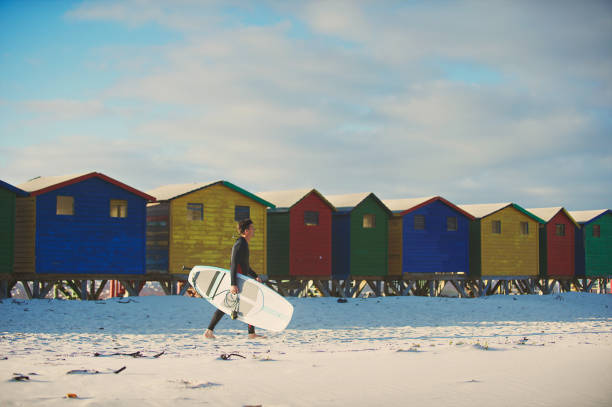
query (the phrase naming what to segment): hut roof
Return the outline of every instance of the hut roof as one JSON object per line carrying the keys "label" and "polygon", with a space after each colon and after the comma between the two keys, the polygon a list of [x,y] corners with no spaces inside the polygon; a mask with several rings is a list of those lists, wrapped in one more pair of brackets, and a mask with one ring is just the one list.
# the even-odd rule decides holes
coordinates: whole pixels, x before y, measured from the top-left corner
{"label": "hut roof", "polygon": [[560,212],[564,212],[569,219],[577,226],[579,226],[578,224],[566,209],[562,207],[550,207],[548,208],[529,208],[526,210],[532,213],[546,222],[548,222],[555,216]]}
{"label": "hut roof", "polygon": [[379,203],[381,207],[391,215],[392,213],[390,209],[373,193],[354,193],[352,194],[346,194],[326,195],[327,200],[339,211],[351,211],[362,202],[367,198],[371,196]]}
{"label": "hut roof", "polygon": [[143,198],[148,201],[155,201],[155,198],[143,192],[129,186],[119,181],[98,172],[92,172],[88,173],[59,176],[54,176],[36,177],[23,184],[19,185],[19,188],[30,193],[30,195],[35,196],[39,195],[92,178],[98,178],[115,185]]}
{"label": "hut roof", "polygon": [[333,210],[336,208],[320,193],[316,189],[312,188],[313,189],[302,189],[278,191],[266,191],[257,193],[258,196],[265,200],[274,204],[277,210],[288,210],[300,202],[308,195],[312,193],[316,194],[320,198]]}
{"label": "hut roof", "polygon": [[209,182],[183,184],[174,184],[162,186],[146,192],[157,198],[158,201],[165,201],[175,199],[193,192],[216,185],[223,185],[250,198],[267,207],[275,208],[275,205],[227,181],[215,181]]}
{"label": "hut roof", "polygon": [[508,207],[511,206],[527,216],[540,223],[546,223],[545,221],[534,214],[526,210],[517,204],[513,203],[496,203],[492,204],[479,204],[457,205],[462,209],[472,215],[476,218],[482,218],[490,215]]}
{"label": "hut roof", "polygon": [[0,188],[3,188],[12,192],[19,196],[27,196],[28,194],[27,192],[10,184],[0,180]]}
{"label": "hut roof", "polygon": [[432,196],[428,197],[384,200],[383,201],[392,212],[404,215],[420,208],[430,203],[438,200],[468,217],[470,219],[474,219],[474,216],[447,200],[439,196]]}
{"label": "hut roof", "polygon": [[607,213],[612,213],[612,211],[608,209],[601,209],[599,210],[572,211],[569,212],[575,221],[579,223],[588,223],[603,215]]}

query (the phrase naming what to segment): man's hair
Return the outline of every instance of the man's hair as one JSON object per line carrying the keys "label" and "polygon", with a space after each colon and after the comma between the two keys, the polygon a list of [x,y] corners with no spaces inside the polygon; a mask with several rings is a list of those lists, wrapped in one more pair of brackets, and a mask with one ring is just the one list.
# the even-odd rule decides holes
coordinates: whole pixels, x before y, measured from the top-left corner
{"label": "man's hair", "polygon": [[237,229],[239,234],[241,234],[245,233],[245,231],[249,229],[250,225],[254,223],[253,222],[249,217],[238,222]]}

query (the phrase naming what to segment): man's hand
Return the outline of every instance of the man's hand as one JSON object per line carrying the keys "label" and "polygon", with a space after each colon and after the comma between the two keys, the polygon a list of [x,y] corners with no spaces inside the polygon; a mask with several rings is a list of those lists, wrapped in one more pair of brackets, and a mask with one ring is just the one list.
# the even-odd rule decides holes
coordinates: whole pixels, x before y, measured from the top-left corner
{"label": "man's hand", "polygon": [[262,282],[262,281],[261,277],[258,276],[256,279],[256,281],[260,282],[261,284]]}
{"label": "man's hand", "polygon": [[239,290],[238,286],[236,285],[232,285],[230,288],[230,293],[233,294],[238,294]]}

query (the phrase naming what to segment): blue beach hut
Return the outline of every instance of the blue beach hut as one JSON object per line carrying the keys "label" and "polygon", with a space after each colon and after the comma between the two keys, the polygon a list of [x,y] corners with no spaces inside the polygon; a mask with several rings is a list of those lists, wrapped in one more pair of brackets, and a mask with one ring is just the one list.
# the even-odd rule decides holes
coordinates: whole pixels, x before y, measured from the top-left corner
{"label": "blue beach hut", "polygon": [[16,233],[15,272],[49,274],[144,274],[145,267],[146,204],[155,198],[98,172],[65,176],[37,177],[18,187],[29,193],[29,197],[17,198],[16,213],[17,221],[20,226]]}
{"label": "blue beach hut", "polygon": [[394,215],[401,217],[401,242],[392,241],[389,246],[401,244],[401,274],[416,273],[469,273],[469,262],[470,222],[474,217],[447,200],[439,196],[419,198],[384,200],[385,205],[393,211]]}

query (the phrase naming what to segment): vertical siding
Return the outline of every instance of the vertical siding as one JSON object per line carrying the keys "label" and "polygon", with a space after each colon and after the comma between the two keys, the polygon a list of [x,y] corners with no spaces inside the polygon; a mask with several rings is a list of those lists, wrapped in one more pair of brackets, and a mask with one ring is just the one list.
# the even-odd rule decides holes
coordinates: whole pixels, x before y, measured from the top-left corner
{"label": "vertical siding", "polygon": [[[388,221],[389,215],[378,203],[372,196],[353,209],[351,216],[351,227],[350,268],[352,276],[385,276],[388,272]],[[363,216],[366,214],[374,214],[376,217],[376,227],[372,228],[363,228]]]}
{"label": "vertical siding", "polygon": [[[575,276],[575,224],[569,219],[565,213],[561,211],[546,224],[546,253],[541,256],[546,258],[546,272],[547,276]],[[561,224],[565,225],[565,236],[556,236],[556,224]]]}
{"label": "vertical siding", "polygon": [[267,273],[269,278],[277,278],[288,277],[290,269],[289,255],[290,251],[289,247],[290,243],[290,229],[289,212],[274,213],[270,211],[267,215],[267,223],[268,227],[267,234]]}
{"label": "vertical siding", "polygon": [[[612,214],[607,213],[584,227],[585,249],[585,277],[601,277],[612,276]],[[600,225],[600,238],[593,237],[593,225]]]}
{"label": "vertical siding", "polygon": [[13,192],[0,187],[0,273],[6,274],[13,272],[14,241],[15,219],[15,206],[16,194]]}
{"label": "vertical siding", "polygon": [[[469,220],[466,216],[445,204],[438,200],[409,213],[404,216],[404,246],[403,273],[469,273],[469,245],[470,239]],[[425,230],[414,230],[414,219],[415,215],[425,216]],[[457,231],[447,231],[447,217],[455,217],[457,221]]]}
{"label": "vertical siding", "polygon": [[146,271],[150,273],[167,273],[169,270],[169,213],[170,204],[166,202],[148,204],[147,207],[146,251]]}
{"label": "vertical siding", "polygon": [[469,276],[472,278],[477,279],[481,277],[482,273],[482,244],[481,219],[475,219],[470,221],[469,228],[470,241],[469,246]]}
{"label": "vertical siding", "polygon": [[389,257],[388,264],[389,270],[388,274],[391,276],[401,276],[402,272],[402,262],[403,240],[402,229],[403,217],[399,215],[395,215],[389,218],[389,230],[388,247]]}
{"label": "vertical siding", "polygon": [[[123,274],[141,274],[145,272],[146,200],[113,184],[97,178],[91,178],[86,180],[37,196],[36,207],[36,273]],[[74,196],[74,215],[56,215],[57,196]],[[110,199],[126,200],[128,205],[126,218],[111,218],[110,213]]]}
{"label": "vertical siding", "polygon": [[[182,273],[182,266],[207,265],[229,268],[230,264],[231,249],[238,235],[234,218],[236,205],[250,206],[250,216],[253,221],[255,229],[255,235],[249,243],[250,259],[250,267],[259,274],[266,274],[266,268],[267,216],[265,207],[256,201],[221,184],[216,184],[172,200],[170,204],[170,244],[169,265],[171,273]],[[187,219],[187,203],[203,203],[203,220],[198,222]]]}
{"label": "vertical siding", "polygon": [[[482,247],[482,276],[539,276],[539,223],[512,207],[507,207],[493,214],[481,219]],[[492,224],[494,220],[501,220],[501,234],[492,234]],[[529,235],[521,235],[520,222],[529,222]]]}
{"label": "vertical siding", "polygon": [[15,228],[14,273],[35,273],[35,265],[36,253],[35,249],[36,235],[36,197],[20,197],[16,199],[15,216]]}
{"label": "vertical siding", "polygon": [[[290,275],[295,276],[313,276],[330,277],[332,266],[332,210],[316,193],[311,193],[291,209],[290,214]],[[304,211],[315,211],[319,213],[319,225],[307,226],[304,222]]]}
{"label": "vertical siding", "polygon": [[343,212],[345,213],[334,213],[332,216],[332,278],[338,280],[344,280],[349,278],[350,274],[351,232],[350,234],[351,218],[350,213]]}

